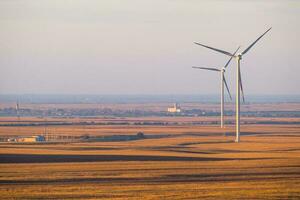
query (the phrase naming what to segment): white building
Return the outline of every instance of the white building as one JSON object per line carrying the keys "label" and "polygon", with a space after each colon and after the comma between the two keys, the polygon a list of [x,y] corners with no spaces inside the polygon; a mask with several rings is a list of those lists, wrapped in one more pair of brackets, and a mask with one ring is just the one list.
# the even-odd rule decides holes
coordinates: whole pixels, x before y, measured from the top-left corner
{"label": "white building", "polygon": [[173,107],[169,107],[168,110],[169,113],[180,113],[181,112],[181,108],[180,107],[176,102]]}

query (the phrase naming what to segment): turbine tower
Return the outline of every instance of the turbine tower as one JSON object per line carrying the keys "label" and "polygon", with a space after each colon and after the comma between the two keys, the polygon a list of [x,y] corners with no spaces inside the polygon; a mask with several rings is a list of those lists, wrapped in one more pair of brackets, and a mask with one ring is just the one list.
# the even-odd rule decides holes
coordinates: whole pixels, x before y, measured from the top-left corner
{"label": "turbine tower", "polygon": [[[220,69],[214,68],[200,67],[196,67],[194,66],[191,68],[200,69],[214,71],[220,72],[221,78],[221,106],[220,119],[220,123],[222,129],[224,126],[224,84],[226,88],[230,98],[232,100],[229,88],[228,87],[224,74],[227,67],[231,61],[233,57],[231,57],[225,65]],[[240,47],[238,47],[236,51],[232,54],[234,54],[234,56]]]}
{"label": "turbine tower", "polygon": [[19,105],[19,101],[17,101],[16,106],[16,110],[18,121],[20,120],[20,116],[19,107],[20,109]]}
{"label": "turbine tower", "polygon": [[237,62],[237,66],[236,83],[236,137],[235,142],[239,142],[240,140],[240,90],[242,93],[243,101],[244,99],[244,95],[241,77],[240,64],[240,62],[244,54],[246,54],[266,33],[270,31],[272,27],[266,31],[259,37],[249,46],[242,52],[237,55],[229,53],[229,52],[215,48],[204,45],[197,42],[194,43],[196,44],[204,47],[218,52],[224,54],[228,56],[235,57]]}

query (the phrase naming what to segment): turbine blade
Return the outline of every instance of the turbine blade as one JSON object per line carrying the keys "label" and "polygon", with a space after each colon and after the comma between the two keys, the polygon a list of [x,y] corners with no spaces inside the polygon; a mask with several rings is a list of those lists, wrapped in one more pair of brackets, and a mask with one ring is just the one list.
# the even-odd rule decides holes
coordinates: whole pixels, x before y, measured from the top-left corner
{"label": "turbine blade", "polygon": [[240,87],[242,94],[243,102],[245,102],[244,94],[242,82],[241,76],[241,72],[239,69],[239,75]]}
{"label": "turbine blade", "polygon": [[226,51],[211,47],[201,44],[197,42],[193,42],[196,44],[204,47],[218,52],[221,53],[222,53],[229,56],[235,56],[230,53]]}
{"label": "turbine blade", "polygon": [[206,70],[217,71],[219,72],[222,71],[216,68],[211,68],[203,67],[199,67],[193,66],[192,68],[198,69],[202,69]]}
{"label": "turbine blade", "polygon": [[272,27],[270,28],[266,31],[258,38],[247,48],[241,53],[244,54],[246,53],[255,45],[257,41],[261,39],[267,32],[271,30]]}
{"label": "turbine blade", "polygon": [[224,67],[225,68],[228,66],[232,59],[235,55],[236,53],[240,48],[240,46],[239,46],[234,53],[232,57],[231,55],[231,57],[228,61]]}
{"label": "turbine blade", "polygon": [[227,91],[231,100],[232,100],[232,99],[229,88],[228,87],[224,74],[223,76],[223,80],[225,84]]}

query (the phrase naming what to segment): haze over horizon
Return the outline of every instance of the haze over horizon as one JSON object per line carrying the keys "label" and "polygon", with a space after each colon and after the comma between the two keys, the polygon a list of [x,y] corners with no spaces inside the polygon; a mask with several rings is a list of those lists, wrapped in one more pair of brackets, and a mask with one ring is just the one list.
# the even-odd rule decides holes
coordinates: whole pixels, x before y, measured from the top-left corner
{"label": "haze over horizon", "polygon": [[[16,0],[5,0],[0,2],[0,63],[1,69],[0,94],[219,94],[219,74],[192,69],[191,66],[222,67],[230,58],[193,44],[195,41],[232,52],[240,45],[243,50],[268,28],[274,28],[264,37],[243,57],[241,69],[244,89],[246,96],[250,94],[291,94],[300,95],[299,63],[300,41],[299,36],[300,2],[291,0],[283,1],[252,1],[218,0],[188,1],[181,0],[171,1],[166,0],[158,1],[119,0],[89,1],[47,0],[43,1],[31,0],[26,1]],[[225,72],[232,94],[235,90],[235,59]]]}

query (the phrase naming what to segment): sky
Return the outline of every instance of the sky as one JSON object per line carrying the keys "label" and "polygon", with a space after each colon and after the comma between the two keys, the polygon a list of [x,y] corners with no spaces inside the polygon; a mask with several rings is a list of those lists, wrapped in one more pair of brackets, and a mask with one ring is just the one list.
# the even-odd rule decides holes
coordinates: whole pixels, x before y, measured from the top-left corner
{"label": "sky", "polygon": [[[300,55],[300,28],[299,24],[300,14],[300,1],[294,0],[242,0],[135,0],[20,0],[0,0],[0,94],[218,94],[220,90],[220,77],[218,73],[193,69],[192,66],[221,68],[226,63],[229,57],[198,46],[192,42],[198,42],[232,52],[241,44],[242,51],[271,26],[271,31],[260,40],[242,59],[241,68],[244,90],[246,94],[300,94]],[[236,64],[234,59],[225,73],[231,92],[235,94]]]}

